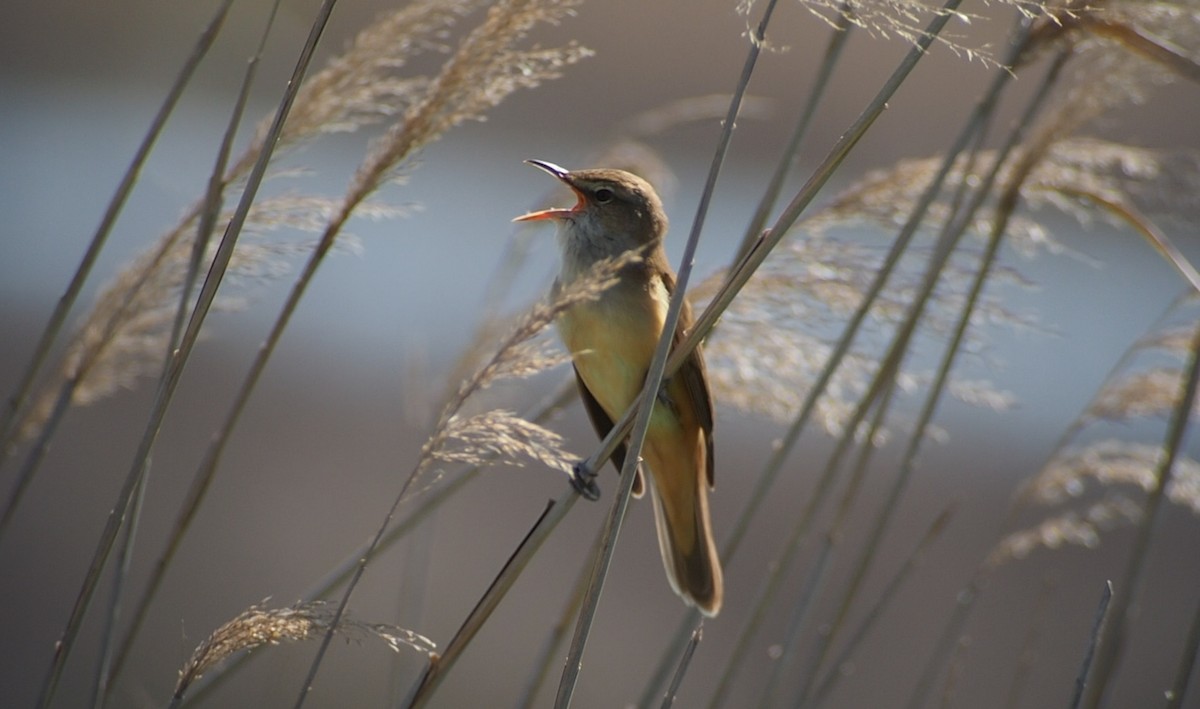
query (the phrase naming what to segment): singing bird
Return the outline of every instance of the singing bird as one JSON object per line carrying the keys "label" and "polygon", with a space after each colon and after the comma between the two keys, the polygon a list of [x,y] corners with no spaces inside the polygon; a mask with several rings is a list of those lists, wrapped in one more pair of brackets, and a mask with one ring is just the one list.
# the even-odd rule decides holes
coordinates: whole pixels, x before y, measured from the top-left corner
{"label": "singing bird", "polygon": [[[569,186],[578,200],[573,207],[537,211],[518,217],[513,221],[551,220],[557,223],[562,259],[555,291],[588,274],[594,263],[638,248],[644,258],[624,268],[616,285],[603,292],[598,300],[576,304],[560,315],[555,325],[572,358],[581,397],[597,433],[603,438],[639,395],[662,330],[676,279],[662,245],[669,224],[659,197],[648,182],[629,172],[613,169],[566,170],[546,161],[527,160]],[[666,382],[655,403],[642,454],[644,467],[648,470],[660,550],[667,576],[674,591],[709,617],[717,615],[723,599],[723,579],[711,526],[707,491],[713,486],[713,409],[702,353],[698,347]],[[691,323],[692,316],[686,300],[672,342],[677,345]],[[641,498],[646,485],[640,469],[632,491]],[[624,444],[612,456],[618,471],[624,463]]]}

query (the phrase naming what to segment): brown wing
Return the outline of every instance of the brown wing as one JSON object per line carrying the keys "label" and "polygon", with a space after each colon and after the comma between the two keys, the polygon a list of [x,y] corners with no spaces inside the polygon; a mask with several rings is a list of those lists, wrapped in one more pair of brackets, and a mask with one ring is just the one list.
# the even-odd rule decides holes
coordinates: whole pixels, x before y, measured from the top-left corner
{"label": "brown wing", "polygon": [[[586,410],[595,430],[601,439],[606,437],[613,427],[613,422],[587,387],[579,373],[577,367],[575,370],[578,388]],[[623,467],[626,455],[626,445],[622,442],[615,450],[611,459],[619,473]],[[632,494],[636,497],[641,497],[644,492],[644,480],[640,467],[636,473]]]}
{"label": "brown wing", "polygon": [[[707,380],[705,363],[702,351],[698,346],[690,357],[686,359],[673,377],[683,383],[696,409],[695,413],[698,422],[705,434],[707,451],[706,462],[706,478],[711,489],[714,485],[713,425],[714,421],[712,399]],[[672,347],[678,346],[694,322],[689,302],[685,299],[673,338]],[[664,285],[669,295],[674,293],[675,286],[674,274],[665,270],[662,275]]]}

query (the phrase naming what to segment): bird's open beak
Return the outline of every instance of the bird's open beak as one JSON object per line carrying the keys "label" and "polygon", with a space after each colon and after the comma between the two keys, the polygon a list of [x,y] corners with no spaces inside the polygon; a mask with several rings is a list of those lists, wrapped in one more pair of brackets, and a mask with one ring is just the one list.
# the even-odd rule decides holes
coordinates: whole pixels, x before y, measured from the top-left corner
{"label": "bird's open beak", "polygon": [[570,208],[555,208],[535,211],[516,217],[511,221],[518,222],[568,218],[580,212],[585,207],[585,196],[572,182],[569,171],[557,165],[546,161],[530,159],[525,162],[542,170],[559,179],[574,191],[578,199],[577,204]]}

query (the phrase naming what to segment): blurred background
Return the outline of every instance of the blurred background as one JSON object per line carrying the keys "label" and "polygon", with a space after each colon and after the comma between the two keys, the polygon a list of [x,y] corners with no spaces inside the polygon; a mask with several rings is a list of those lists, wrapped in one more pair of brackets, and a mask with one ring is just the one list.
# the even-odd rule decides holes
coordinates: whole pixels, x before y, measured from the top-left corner
{"label": "blurred background", "polygon": [[[531,42],[555,47],[575,38],[596,54],[535,91],[518,92],[479,123],[467,123],[424,151],[404,185],[385,188],[381,201],[420,208],[405,219],[350,223],[362,249],[327,260],[302,302],[227,452],[221,471],[166,583],[115,697],[117,706],[163,706],[183,662],[205,635],[252,603],[287,604],[374,532],[428,433],[454,363],[479,323],[487,283],[514,230],[508,221],[553,192],[545,176],[520,163],[530,157],[577,168],[634,116],[679,99],[731,91],[745,61],[747,19],[730,3],[609,1],[583,4],[574,18],[536,31]],[[1187,287],[1171,267],[1129,232],[1048,217],[1073,255],[1005,256],[1038,289],[1008,293],[1005,305],[1038,318],[1039,331],[991,333],[992,354],[1004,366],[985,373],[1020,403],[999,413],[946,402],[937,420],[948,442],[927,445],[885,555],[900,559],[948,500],[958,504],[950,527],[855,664],[854,679],[835,695],[836,706],[889,706],[908,693],[963,583],[1001,534],[1005,507],[1020,481],[1036,473],[1119,358]],[[11,392],[158,105],[217,3],[47,0],[7,7],[0,47],[0,393]],[[6,706],[30,706],[142,431],[154,387],[150,381],[69,415],[0,547],[0,690]],[[543,507],[567,487],[559,474],[531,467],[489,470],[437,513],[420,538],[374,563],[350,607],[356,619],[397,623],[445,644]],[[1104,579],[1120,574],[1132,533],[1125,527],[1106,535],[1100,550],[1044,550],[1003,570],[974,613],[953,707],[1001,706],[1033,617],[1043,624],[1024,706],[1066,706]],[[71,320],[77,321],[103,282],[171,225],[202,193],[238,82],[269,5],[239,2],[151,156]],[[194,469],[291,283],[288,276],[262,285],[246,309],[212,317],[158,441],[131,581],[139,589]],[[697,255],[698,277],[728,263],[811,84],[829,29],[795,1],[781,2],[750,90],[764,108],[740,122]],[[609,468],[601,479],[603,502],[578,505],[479,636],[434,702],[437,706],[481,706],[516,695],[600,528],[617,481]],[[584,664],[577,706],[631,706],[684,610],[663,579],[648,504],[633,504]],[[872,169],[942,150],[993,70],[939,47],[921,64],[839,174],[829,194]],[[1135,637],[1112,706],[1146,706],[1169,682],[1200,583],[1194,556],[1198,522],[1186,508],[1171,508],[1155,537],[1153,606],[1141,609],[1149,633]],[[745,618],[758,583],[832,445],[816,429],[805,436],[742,555],[728,566],[726,612],[709,623],[681,695],[682,707],[704,702]],[[858,32],[813,128],[788,195],[862,109],[908,47]],[[422,660],[369,639],[335,646],[316,683],[310,706],[376,706],[415,678]],[[718,539],[733,522],[782,425],[722,408],[718,402],[718,485],[713,502]],[[1200,148],[1200,90],[1180,85],[1104,118],[1089,134],[1167,150]],[[674,226],[668,252],[680,255],[720,127],[716,118],[674,128],[653,141],[675,176],[665,201]],[[204,706],[287,706],[294,698],[315,643],[263,649],[258,663],[212,697]],[[255,120],[272,111],[318,3],[288,0],[270,41],[248,114]],[[287,188],[338,197],[376,130],[323,138],[288,160],[312,170]],[[787,614],[780,612],[756,639],[730,705],[749,700],[769,670]],[[546,291],[557,254],[548,229],[504,305],[511,312]],[[318,55],[332,57],[389,2],[342,0]],[[100,625],[92,618],[71,661],[57,704],[76,707],[86,700]],[[954,24],[955,41],[1001,55],[1011,13],[979,5],[971,25]],[[576,403],[550,424],[580,456],[590,453],[595,439]],[[506,407],[522,408],[550,391],[564,371],[495,394]],[[1186,255],[1200,256],[1193,228],[1171,231]],[[412,71],[435,72],[443,56],[431,52]],[[6,495],[18,467],[11,460],[0,474]],[[1012,99],[1028,95],[1034,82],[1017,80]],[[1154,444],[1160,427],[1128,432]],[[786,593],[799,594],[804,575],[794,572]],[[872,598],[890,569],[867,581]],[[893,442],[879,458],[894,461],[902,446]],[[868,499],[885,485],[868,480]]]}

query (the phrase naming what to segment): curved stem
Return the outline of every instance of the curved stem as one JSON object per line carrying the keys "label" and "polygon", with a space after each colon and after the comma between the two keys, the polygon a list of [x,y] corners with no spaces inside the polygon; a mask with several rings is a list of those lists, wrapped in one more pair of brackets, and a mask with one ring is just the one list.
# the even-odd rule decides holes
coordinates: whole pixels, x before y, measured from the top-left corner
{"label": "curved stem", "polygon": [[144,164],[156,141],[200,63],[214,44],[233,1],[224,0],[201,34],[162,103],[114,194],[90,243],[66,290],[59,300],[44,330],[16,391],[8,399],[0,426],[0,463],[6,457],[12,445],[19,414],[27,399],[33,384],[45,363],[50,350],[62,327],[130,194]]}
{"label": "curved stem", "polygon": [[766,225],[770,212],[777,202],[784,183],[797,161],[800,145],[807,133],[852,29],[853,8],[848,0],[842,0],[836,12],[836,22],[834,26],[813,86],[805,103],[804,108],[783,151],[769,182],[748,225],[735,259],[735,264],[745,257]]}
{"label": "curved stem", "polygon": [[[637,401],[624,416],[629,419],[636,408],[636,418],[629,436],[619,488],[604,528],[604,543],[597,556],[588,591],[584,599],[556,698],[555,709],[564,709],[569,706],[582,665],[582,656],[595,615],[627,507],[655,399],[667,373],[667,361],[672,349],[672,341],[686,296],[687,285],[694,263],[694,255],[745,92],[753,72],[776,0],[769,0],[755,34],[729,107],[687,242],[669,308],[664,319],[663,330],[647,372],[644,387]],[[605,442],[610,443],[613,437],[610,433]],[[696,349],[694,344],[687,352]],[[611,456],[611,449],[604,457]]]}
{"label": "curved stem", "polygon": [[[241,122],[256,72],[282,0],[275,0],[270,9],[267,20],[263,27],[256,52],[248,64],[213,167],[203,203],[200,209],[197,229],[168,343],[163,366],[163,377],[169,372],[172,358],[183,334],[191,297],[220,212],[226,182],[225,173],[237,129]],[[114,653],[111,646],[114,636],[106,636],[103,646],[103,654],[115,657],[107,671],[108,675],[102,681],[108,692],[119,676],[140,626],[148,599],[143,599],[138,605],[134,615],[134,621],[119,648]],[[132,529],[137,527],[138,505],[133,508],[129,523]],[[132,544],[132,536],[127,536],[128,543]]]}
{"label": "curved stem", "polygon": [[[887,103],[943,28],[961,0],[947,0],[943,8],[946,12],[936,17],[847,132],[842,136],[771,228],[762,234],[731,273],[729,278],[698,319],[688,335],[675,350],[667,368],[667,376],[673,374],[686,356],[706,337],[737,294],[827,182],[837,168],[886,107]],[[939,191],[957,156],[965,147],[991,112],[1003,88],[1013,76],[1010,71],[1000,71],[982,100],[977,105],[938,173],[921,197],[871,285],[818,378],[810,390],[796,417],[774,452],[722,549],[722,560],[727,561],[734,556],[758,508],[764,501],[814,407],[850,346],[858,328]],[[691,612],[681,622],[642,693],[639,706],[649,705],[670,671],[670,662],[685,642],[696,613]],[[629,418],[628,412],[613,428],[601,448],[588,462],[598,464],[608,459],[628,430]]]}
{"label": "curved stem", "polygon": [[580,497],[572,488],[566,494],[563,500],[550,502],[531,530],[526,536],[438,658],[430,664],[412,696],[409,706],[415,709],[425,706],[458,658],[516,581],[519,575]]}
{"label": "curved stem", "polygon": [[1109,612],[1115,625],[1101,637],[1096,652],[1095,665],[1087,676],[1095,676],[1095,681],[1088,686],[1080,706],[1095,709],[1103,699],[1114,674],[1133,623],[1136,594],[1142,585],[1152,534],[1158,522],[1173,471],[1195,404],[1200,375],[1200,327],[1197,327],[1190,349],[1190,356],[1185,371],[1186,375],[1164,439],[1162,458],[1156,472],[1154,486],[1148,493],[1125,570],[1117,584],[1112,607]]}
{"label": "curved stem", "polygon": [[88,609],[101,574],[122,525],[132,497],[146,469],[149,458],[166,413],[206,316],[212,305],[244,223],[265,173],[269,161],[304,74],[308,67],[336,0],[325,0],[297,62],[291,79],[278,108],[263,148],[247,181],[246,189],[222,240],[201,290],[197,304],[171,365],[158,390],[148,424],[116,502],[110,513],[61,638],[55,645],[50,667],[37,706],[45,708],[51,703],[61,674]]}

